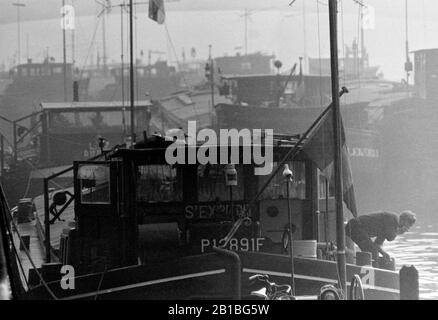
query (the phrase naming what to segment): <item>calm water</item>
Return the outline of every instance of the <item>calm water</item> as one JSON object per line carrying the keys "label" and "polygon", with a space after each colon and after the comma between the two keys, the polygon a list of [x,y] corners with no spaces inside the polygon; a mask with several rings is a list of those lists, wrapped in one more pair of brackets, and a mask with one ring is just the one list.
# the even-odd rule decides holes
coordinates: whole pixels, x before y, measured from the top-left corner
{"label": "calm water", "polygon": [[413,228],[412,231],[401,236],[392,242],[386,242],[384,247],[390,255],[396,259],[396,266],[398,271],[404,265],[414,265],[417,269],[419,273],[420,291],[420,299],[434,300],[438,300],[438,225],[434,225],[418,226]]}

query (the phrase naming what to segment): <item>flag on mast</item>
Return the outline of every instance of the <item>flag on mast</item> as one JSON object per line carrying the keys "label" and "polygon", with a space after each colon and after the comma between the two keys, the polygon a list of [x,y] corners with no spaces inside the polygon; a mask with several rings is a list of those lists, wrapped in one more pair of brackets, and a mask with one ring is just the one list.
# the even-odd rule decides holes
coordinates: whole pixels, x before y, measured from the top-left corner
{"label": "flag on mast", "polygon": [[155,21],[159,24],[163,24],[165,21],[165,15],[164,0],[149,0],[149,18]]}
{"label": "flag on mast", "polygon": [[[333,112],[333,108],[330,109],[315,128],[309,137],[303,148],[303,150],[321,171],[321,172],[330,182],[334,182],[334,155]],[[354,190],[351,166],[346,141],[344,127],[341,118],[341,137],[342,159],[341,157],[342,171],[343,199],[347,207],[354,216],[357,217],[357,211]]]}

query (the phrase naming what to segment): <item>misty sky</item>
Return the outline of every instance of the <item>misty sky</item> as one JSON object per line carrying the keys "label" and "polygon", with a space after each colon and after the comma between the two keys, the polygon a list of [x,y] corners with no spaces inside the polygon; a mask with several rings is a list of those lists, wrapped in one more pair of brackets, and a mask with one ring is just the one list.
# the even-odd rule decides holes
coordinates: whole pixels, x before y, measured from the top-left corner
{"label": "misty sky", "polygon": [[[244,46],[244,20],[242,14],[245,7],[255,9],[248,23],[248,52],[260,51],[276,54],[286,67],[293,65],[300,56],[325,57],[329,56],[328,11],[327,0],[319,0],[319,29],[318,25],[318,9],[316,0],[297,0],[293,7],[289,7],[290,0],[241,0],[237,1],[225,0],[181,0],[176,4],[168,4],[167,21],[165,26],[155,24],[148,19],[144,8],[137,11],[136,53],[150,49],[168,52],[160,58],[172,61],[180,60],[183,47],[189,57],[190,47],[196,47],[199,59],[208,56],[208,45],[213,44],[213,55],[234,54],[237,46]],[[398,81],[404,76],[403,67],[405,59],[405,0],[367,0],[363,2],[374,7],[376,13],[374,30],[366,30],[365,39],[370,56],[371,64],[380,66],[386,78]],[[36,61],[42,61],[47,51],[60,62],[62,55],[62,35],[59,19],[22,21],[21,30],[21,49],[23,61],[29,52],[29,57]],[[88,0],[72,0],[79,14],[76,20],[75,43],[75,53],[77,65],[81,67],[96,61],[97,50],[102,54],[102,33],[96,17],[99,9]],[[411,50],[438,47],[438,40],[436,34],[438,23],[435,18],[438,12],[438,0],[409,0],[409,33]],[[0,1],[0,16],[0,63],[10,67],[16,61],[17,37],[16,10],[6,1]],[[358,27],[359,7],[353,0],[341,0],[340,4],[339,27],[339,40],[341,55],[343,44],[350,45],[354,39],[358,37]],[[114,8],[107,20],[107,49],[110,62],[119,62],[121,53],[121,29],[119,8]],[[28,5],[22,9],[23,20],[38,18],[54,17],[59,11],[61,0],[40,0],[20,0]],[[71,34],[67,33],[68,59],[71,60]],[[303,10],[304,6],[306,11],[305,28],[303,21]],[[43,13],[38,11],[39,5],[44,7]],[[25,14],[25,10],[31,11],[33,15]],[[113,5],[120,2],[113,0]]]}

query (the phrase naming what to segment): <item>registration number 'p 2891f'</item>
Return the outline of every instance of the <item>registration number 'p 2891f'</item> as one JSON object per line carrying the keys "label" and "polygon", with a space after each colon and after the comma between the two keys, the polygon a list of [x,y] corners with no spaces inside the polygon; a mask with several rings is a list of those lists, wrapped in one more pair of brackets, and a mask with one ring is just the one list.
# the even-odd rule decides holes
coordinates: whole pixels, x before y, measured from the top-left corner
{"label": "registration number 'p 2891f'", "polygon": [[[236,238],[232,238],[227,245],[226,249],[233,251],[240,251],[247,252],[252,251],[259,252],[262,246],[263,246],[263,242],[266,238],[242,238],[238,239]],[[208,248],[215,247],[222,247],[225,243],[225,239],[219,239],[221,240],[213,239],[201,239],[201,253],[205,253]]]}

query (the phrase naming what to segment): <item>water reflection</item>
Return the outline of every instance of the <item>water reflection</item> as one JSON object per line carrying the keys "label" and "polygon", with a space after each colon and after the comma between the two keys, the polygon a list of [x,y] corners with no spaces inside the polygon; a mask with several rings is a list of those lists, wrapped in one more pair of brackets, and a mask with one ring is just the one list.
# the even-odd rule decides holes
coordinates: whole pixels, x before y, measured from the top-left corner
{"label": "water reflection", "polygon": [[434,232],[438,228],[434,225],[428,225],[426,226],[416,226],[410,232],[398,237],[392,242],[386,242],[384,246],[388,253],[396,259],[396,266],[398,271],[404,265],[414,265],[417,269],[419,273],[420,291],[420,299],[434,300],[438,299],[438,232]]}

